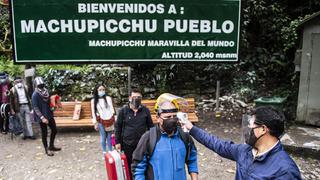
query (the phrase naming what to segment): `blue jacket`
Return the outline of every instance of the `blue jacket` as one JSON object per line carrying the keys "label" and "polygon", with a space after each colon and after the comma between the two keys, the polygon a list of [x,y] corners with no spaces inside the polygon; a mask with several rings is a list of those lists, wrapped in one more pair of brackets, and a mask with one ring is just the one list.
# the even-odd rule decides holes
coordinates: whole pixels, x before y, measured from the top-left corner
{"label": "blue jacket", "polygon": [[292,180],[301,179],[301,176],[298,168],[295,163],[284,150],[280,142],[272,149],[268,152],[254,159],[252,151],[252,147],[246,144],[235,144],[230,141],[223,141],[214,136],[210,135],[202,129],[193,126],[189,133],[199,142],[223,157],[237,162],[237,166],[236,175],[235,179],[239,180],[262,179]]}
{"label": "blue jacket", "polygon": [[34,91],[32,95],[32,105],[34,112],[34,117],[36,122],[41,122],[41,121],[40,117],[43,116],[49,120],[54,120],[53,112],[52,111],[50,107],[50,100],[46,101],[44,101],[40,95],[35,91]]}
{"label": "blue jacket", "polygon": [[[159,180],[186,180],[185,164],[188,166],[188,173],[198,173],[197,156],[197,152],[195,147],[193,143],[191,143],[191,149],[187,164],[186,162],[185,162],[186,154],[186,147],[184,143],[180,137],[177,131],[172,137],[168,137],[167,133],[161,133],[159,141],[157,142],[153,153],[148,162],[147,153],[147,144],[149,137],[149,131],[147,131],[141,138],[138,145],[133,154],[133,159],[132,170],[134,178],[136,180],[152,179]],[[146,172],[151,172],[151,175]]]}

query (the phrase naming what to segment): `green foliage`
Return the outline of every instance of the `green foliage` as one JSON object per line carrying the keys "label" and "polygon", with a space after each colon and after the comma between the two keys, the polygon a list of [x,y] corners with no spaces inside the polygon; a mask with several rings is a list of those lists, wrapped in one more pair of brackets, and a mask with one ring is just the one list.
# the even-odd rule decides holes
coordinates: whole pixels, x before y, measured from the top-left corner
{"label": "green foliage", "polygon": [[11,32],[9,20],[9,10],[7,6],[0,6],[0,55],[4,55],[8,57],[7,58],[11,57],[12,49],[12,44],[10,39],[11,35]]}
{"label": "green foliage", "polygon": [[64,70],[77,71],[84,72],[88,71],[88,69],[89,65],[37,65],[37,74],[40,76],[46,76],[48,73],[49,72],[53,70]]}
{"label": "green foliage", "polygon": [[19,65],[14,65],[12,60],[7,59],[7,57],[5,56],[0,56],[0,72],[4,72],[8,73],[11,77],[17,76],[21,76],[23,73],[23,66]]}

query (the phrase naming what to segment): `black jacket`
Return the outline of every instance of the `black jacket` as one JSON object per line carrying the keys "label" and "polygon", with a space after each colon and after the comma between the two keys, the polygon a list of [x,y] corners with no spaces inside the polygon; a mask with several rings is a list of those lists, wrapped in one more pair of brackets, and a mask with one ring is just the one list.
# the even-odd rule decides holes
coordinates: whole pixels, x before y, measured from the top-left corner
{"label": "black jacket", "polygon": [[132,109],[130,109],[129,105],[124,105],[119,111],[115,125],[115,129],[116,143],[125,144],[133,146],[137,145],[142,135],[153,126],[153,124],[151,116],[149,109],[142,105],[139,108],[136,115]]}

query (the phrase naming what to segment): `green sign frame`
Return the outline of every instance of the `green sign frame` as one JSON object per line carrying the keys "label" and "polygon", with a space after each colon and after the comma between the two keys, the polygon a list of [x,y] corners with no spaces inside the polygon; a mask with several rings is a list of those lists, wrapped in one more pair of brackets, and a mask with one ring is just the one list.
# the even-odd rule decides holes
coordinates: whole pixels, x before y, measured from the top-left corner
{"label": "green sign frame", "polygon": [[241,0],[182,0],[174,2],[156,0],[142,1],[136,0],[132,1],[104,0],[91,1],[69,0],[60,1],[52,0],[11,0],[11,8],[15,63],[114,63],[155,62],[184,62],[188,61],[197,62],[237,62],[239,50],[240,16]]}

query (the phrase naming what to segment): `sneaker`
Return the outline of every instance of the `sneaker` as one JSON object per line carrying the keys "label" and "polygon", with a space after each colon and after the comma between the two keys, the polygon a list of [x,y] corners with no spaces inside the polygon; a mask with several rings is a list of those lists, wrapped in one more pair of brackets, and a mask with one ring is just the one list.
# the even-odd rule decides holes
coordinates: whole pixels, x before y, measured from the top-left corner
{"label": "sneaker", "polygon": [[54,153],[49,150],[45,150],[46,155],[49,156],[54,156]]}

